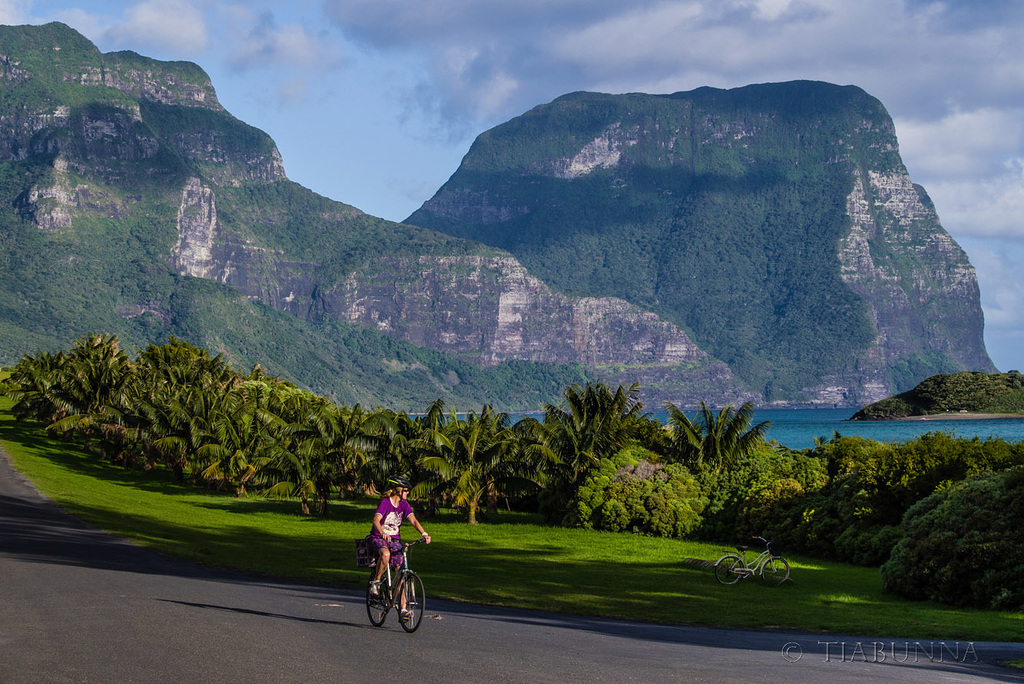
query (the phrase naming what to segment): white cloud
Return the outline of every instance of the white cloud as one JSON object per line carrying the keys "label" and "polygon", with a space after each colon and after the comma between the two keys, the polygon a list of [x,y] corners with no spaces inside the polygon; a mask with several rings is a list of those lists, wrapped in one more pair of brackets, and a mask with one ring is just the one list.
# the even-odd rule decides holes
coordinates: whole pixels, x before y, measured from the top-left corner
{"label": "white cloud", "polygon": [[[325,0],[325,11],[348,38],[376,49],[423,57],[431,87],[443,101],[437,110],[451,117],[507,118],[537,104],[574,90],[670,92],[707,85],[730,87],[756,82],[811,79],[858,85],[879,98],[893,112],[922,119],[952,106],[1000,109],[1018,102],[1024,86],[1024,44],[1013,11],[971,11],[955,2],[900,0],[642,0],[626,3],[607,0],[467,0]],[[492,91],[496,82],[518,84],[505,91],[503,106],[494,96],[474,96],[473,89]],[[451,61],[452,54],[472,56],[470,61]]]}
{"label": "white cloud", "polygon": [[17,25],[22,24],[28,21],[28,17],[30,4],[27,0],[0,0],[0,24],[11,25]]}
{"label": "white cloud", "polygon": [[927,184],[926,188],[936,205],[943,225],[954,237],[965,236],[979,236],[1010,238],[1024,241],[1024,159],[1019,158],[1006,161],[1003,174],[981,178],[967,177]]}
{"label": "white cloud", "polygon": [[311,32],[305,26],[295,23],[279,26],[272,12],[253,14],[243,7],[233,6],[226,11],[232,30],[229,63],[239,71],[254,68],[274,68],[297,69],[304,72],[317,71],[327,71],[335,68],[343,62],[340,47],[323,32]]}
{"label": "white cloud", "polygon": [[1024,242],[969,238],[964,241],[964,248],[969,252],[971,261],[977,271],[986,326],[986,346],[993,361],[998,368],[1004,371],[1012,369],[1024,370],[1024,332],[1021,328],[1021,322],[1024,318],[1024,273],[1019,266],[1024,260]]}
{"label": "white cloud", "polygon": [[999,172],[1004,165],[998,162],[1009,151],[1024,151],[1024,109],[997,109],[989,107],[967,112],[955,111],[941,118],[928,121],[896,119],[896,124],[902,158],[911,172],[927,179],[947,179],[968,176],[989,175]]}
{"label": "white cloud", "polygon": [[309,94],[309,86],[305,79],[299,78],[292,78],[278,83],[277,88],[277,95],[280,104],[288,104],[305,101]]}
{"label": "white cloud", "polygon": [[506,104],[519,89],[519,82],[513,77],[504,73],[496,73],[484,84],[482,88],[478,88],[476,100],[479,115],[486,118],[499,115],[503,110]]}
{"label": "white cloud", "polygon": [[762,19],[771,20],[777,19],[782,15],[790,8],[791,4],[790,0],[756,0],[754,4],[756,8],[758,17]]}
{"label": "white cloud", "polygon": [[105,29],[104,23],[97,15],[91,14],[79,8],[73,8],[59,11],[52,18],[56,20],[71,26],[91,40],[95,40],[95,36],[102,36]]}
{"label": "white cloud", "polygon": [[172,52],[176,58],[198,55],[209,45],[208,30],[202,12],[198,10],[187,0],[148,0],[125,9],[123,20],[109,28],[103,36],[104,41],[141,51],[152,49]]}

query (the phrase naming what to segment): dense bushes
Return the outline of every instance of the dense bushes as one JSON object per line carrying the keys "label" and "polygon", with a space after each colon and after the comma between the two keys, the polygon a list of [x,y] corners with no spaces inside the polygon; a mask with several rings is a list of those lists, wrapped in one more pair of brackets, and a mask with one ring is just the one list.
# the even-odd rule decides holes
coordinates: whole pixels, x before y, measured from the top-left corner
{"label": "dense bushes", "polygon": [[[803,472],[804,481],[795,480],[782,469],[768,470],[760,481],[732,473],[733,485],[718,487],[718,497],[723,497],[731,489],[735,492],[718,514],[718,534],[733,529],[738,537],[760,534],[784,541],[789,548],[817,556],[863,565],[879,565],[886,561],[902,534],[899,523],[913,505],[930,495],[976,474],[1001,471],[1024,462],[1024,444],[1011,445],[1002,440],[958,439],[943,433],[929,433],[915,440],[894,444],[880,443],[858,437],[838,437],[802,454],[776,455],[795,472]],[[735,507],[735,520],[728,518],[730,505]],[[704,512],[711,523],[717,516]]]}
{"label": "dense bushes", "polygon": [[661,465],[650,462],[658,456],[640,448],[623,449],[611,458],[602,459],[580,486],[570,505],[565,521],[566,525],[613,531],[628,531],[666,537],[682,538],[690,535],[701,522],[701,514],[707,502],[696,479],[683,466],[675,464]]}
{"label": "dense bushes", "polygon": [[800,494],[819,490],[826,482],[824,461],[819,457],[773,445],[763,447],[732,463],[730,467],[719,472],[702,472],[700,478],[709,498],[709,504],[705,512],[705,521],[697,533],[702,539],[715,540],[736,538],[741,539],[764,534],[778,539],[782,539],[782,530],[788,527],[785,521],[786,511],[791,501],[801,499]]}
{"label": "dense bushes", "polygon": [[886,589],[909,598],[935,600],[955,605],[1010,610],[1024,610],[1024,528],[1024,469],[1014,468],[1004,472],[972,479],[955,484],[924,499],[909,510],[902,524],[902,537],[881,569]]}

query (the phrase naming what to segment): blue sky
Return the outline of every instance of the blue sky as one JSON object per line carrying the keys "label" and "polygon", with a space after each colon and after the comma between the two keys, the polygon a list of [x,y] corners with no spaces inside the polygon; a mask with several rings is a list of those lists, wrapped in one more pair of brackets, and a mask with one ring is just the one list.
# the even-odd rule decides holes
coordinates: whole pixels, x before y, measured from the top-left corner
{"label": "blue sky", "polygon": [[290,178],[322,194],[391,220],[402,220],[433,194],[455,170],[476,134],[570,91],[670,93],[703,86],[734,87],[754,83],[812,79],[859,86],[881,100],[895,120],[903,157],[913,180],[925,187],[934,201],[944,226],[967,252],[979,275],[989,352],[999,370],[1024,369],[1024,3],[1016,0],[630,0],[293,0],[289,2],[196,0],[0,0],[0,24],[64,22],[81,31],[103,51],[130,49],[153,58],[194,61],[209,73],[221,101],[235,116],[269,133],[277,142]]}

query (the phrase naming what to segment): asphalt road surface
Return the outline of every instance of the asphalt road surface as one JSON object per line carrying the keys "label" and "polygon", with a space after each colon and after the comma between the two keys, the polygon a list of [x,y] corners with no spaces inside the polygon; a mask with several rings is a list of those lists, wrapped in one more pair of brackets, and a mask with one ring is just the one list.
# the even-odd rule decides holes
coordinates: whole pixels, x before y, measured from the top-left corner
{"label": "asphalt road surface", "polygon": [[475,606],[429,598],[429,577],[424,578],[428,594],[426,617],[417,633],[405,634],[392,613],[382,629],[369,625],[361,592],[204,569],[133,545],[87,525],[61,512],[12,469],[5,456],[0,455],[0,683],[117,682],[331,682],[335,683],[424,682],[716,682],[951,682],[1024,681],[1024,676],[996,664],[1003,660],[1024,660],[1024,644],[936,641],[669,626]]}

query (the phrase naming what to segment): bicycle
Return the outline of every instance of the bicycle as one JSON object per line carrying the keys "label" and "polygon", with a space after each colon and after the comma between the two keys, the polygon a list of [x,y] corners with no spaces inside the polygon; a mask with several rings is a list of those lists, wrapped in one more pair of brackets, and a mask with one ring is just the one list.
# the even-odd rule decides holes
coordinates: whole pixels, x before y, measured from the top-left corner
{"label": "bicycle", "polygon": [[[399,614],[400,625],[407,632],[412,633],[420,626],[425,606],[425,594],[422,582],[418,575],[409,569],[409,547],[426,541],[422,538],[412,542],[402,542],[403,560],[401,566],[393,573],[390,563],[382,576],[376,595],[372,590],[372,583],[376,578],[376,557],[370,559],[368,544],[365,540],[357,540],[357,561],[359,565],[370,567],[370,576],[366,591],[366,604],[369,621],[376,627],[382,627],[390,610],[394,608]],[[402,609],[402,597],[404,593],[405,609]]]}
{"label": "bicycle", "polygon": [[729,585],[737,583],[741,579],[759,574],[764,582],[773,586],[780,585],[789,579],[790,569],[788,562],[778,553],[781,549],[781,544],[776,544],[762,537],[751,537],[764,543],[767,549],[761,553],[749,565],[746,560],[746,551],[751,547],[747,546],[736,546],[742,555],[727,554],[718,559],[714,567],[715,577],[720,583]]}

